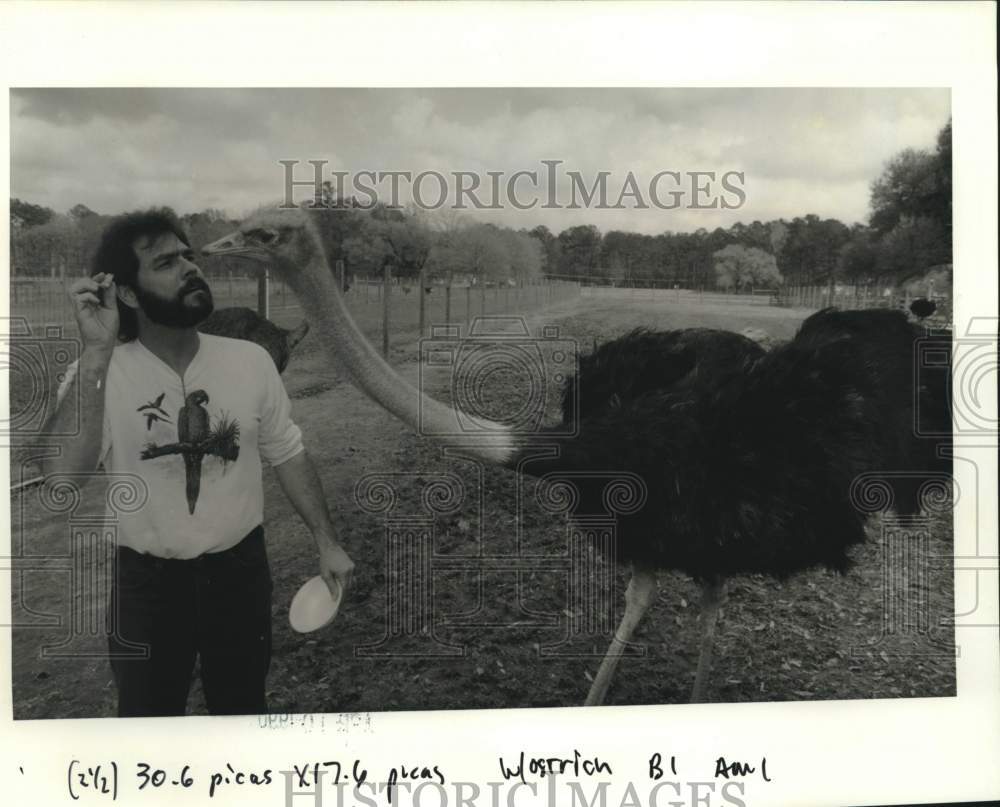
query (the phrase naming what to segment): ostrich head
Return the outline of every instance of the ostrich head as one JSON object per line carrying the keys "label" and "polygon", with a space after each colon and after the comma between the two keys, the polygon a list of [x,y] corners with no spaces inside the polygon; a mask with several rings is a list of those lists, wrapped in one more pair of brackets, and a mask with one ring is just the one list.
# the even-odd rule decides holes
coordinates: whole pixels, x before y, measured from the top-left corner
{"label": "ostrich head", "polygon": [[[312,324],[321,328],[327,322],[334,308],[338,309],[334,316],[339,319],[347,316],[340,290],[336,286],[319,234],[308,212],[300,208],[284,209],[274,206],[261,208],[243,221],[237,230],[202,248],[204,255],[221,255],[245,258],[267,268],[286,283],[298,298]],[[327,342],[339,352],[343,341],[342,335],[328,335]],[[340,302],[333,307],[324,304],[332,297]]]}
{"label": "ostrich head", "polygon": [[269,265],[289,284],[296,288],[295,281],[303,275],[303,271],[317,260],[325,260],[320,241],[314,227],[307,214],[298,208],[284,209],[271,207],[261,209],[242,222],[239,229],[204,247],[201,251],[207,255],[227,255],[241,257]]}
{"label": "ostrich head", "polygon": [[469,447],[470,436],[456,425],[461,421],[470,424],[475,434],[468,452],[491,462],[508,463],[517,453],[510,429],[502,424],[471,416],[457,417],[455,410],[429,397],[400,376],[379,354],[356,325],[330,268],[319,236],[307,212],[299,209],[284,210],[272,208],[261,210],[247,218],[236,231],[202,248],[205,255],[226,255],[244,257],[267,265],[292,288],[316,333],[318,343],[351,374],[356,384],[374,400],[420,433],[437,436],[444,442]]}

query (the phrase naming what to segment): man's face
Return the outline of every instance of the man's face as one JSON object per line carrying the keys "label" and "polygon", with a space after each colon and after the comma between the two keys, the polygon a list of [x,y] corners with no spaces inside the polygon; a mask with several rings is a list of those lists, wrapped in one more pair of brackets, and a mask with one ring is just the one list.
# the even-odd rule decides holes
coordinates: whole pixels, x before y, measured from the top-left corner
{"label": "man's face", "polygon": [[214,306],[211,291],[198,266],[193,260],[195,252],[172,233],[167,233],[151,239],[142,237],[132,245],[140,262],[134,292],[139,307],[151,321],[161,325],[179,328],[194,327],[211,314]]}

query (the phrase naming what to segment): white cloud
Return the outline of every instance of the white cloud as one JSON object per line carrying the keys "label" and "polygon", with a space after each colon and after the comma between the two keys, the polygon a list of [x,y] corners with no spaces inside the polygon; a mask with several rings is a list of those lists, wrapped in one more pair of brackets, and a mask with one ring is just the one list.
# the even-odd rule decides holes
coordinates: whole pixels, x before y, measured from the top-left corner
{"label": "white cloud", "polygon": [[703,90],[469,89],[449,90],[25,90],[12,92],[12,193],[20,198],[64,210],[79,202],[106,213],[155,204],[168,204],[183,212],[218,206],[235,214],[281,195],[284,181],[278,159],[327,159],[329,170],[538,170],[542,159],[563,159],[565,168],[593,178],[600,169],[612,172],[616,189],[630,170],[645,184],[657,171],[744,171],[748,204],[738,211],[549,210],[480,212],[476,216],[521,228],[543,223],[555,230],[581,223],[646,232],[677,231],[813,213],[852,222],[866,219],[869,186],[888,158],[905,147],[931,148],[950,111],[947,90],[727,89]]}

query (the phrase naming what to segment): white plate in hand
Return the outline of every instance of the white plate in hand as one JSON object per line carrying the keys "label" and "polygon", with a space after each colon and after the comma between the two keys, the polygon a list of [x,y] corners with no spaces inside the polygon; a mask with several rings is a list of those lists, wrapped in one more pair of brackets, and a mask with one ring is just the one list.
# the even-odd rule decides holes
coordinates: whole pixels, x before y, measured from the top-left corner
{"label": "white plate in hand", "polygon": [[342,596],[342,590],[339,584],[335,582],[336,596],[332,596],[329,588],[321,576],[315,576],[302,586],[294,596],[289,611],[289,623],[296,632],[305,633],[316,631],[332,622],[337,613]]}

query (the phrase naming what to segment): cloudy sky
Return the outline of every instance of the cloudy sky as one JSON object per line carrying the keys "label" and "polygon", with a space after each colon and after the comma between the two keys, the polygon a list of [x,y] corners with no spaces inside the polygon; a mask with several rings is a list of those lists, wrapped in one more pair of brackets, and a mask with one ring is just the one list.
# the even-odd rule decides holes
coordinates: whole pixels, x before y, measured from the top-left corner
{"label": "cloudy sky", "polygon": [[[521,228],[543,223],[555,231],[580,223],[649,233],[683,231],[813,213],[851,223],[867,219],[869,187],[889,157],[905,148],[933,148],[937,132],[948,121],[950,105],[948,90],[738,89],[339,89],[187,90],[121,89],[28,89],[11,91],[12,196],[63,211],[80,202],[103,214],[165,203],[184,213],[215,206],[237,216],[284,193],[282,159],[302,160],[301,179],[310,176],[305,160],[327,160],[329,171],[487,172],[545,171],[540,160],[563,160],[561,171],[577,171],[589,184],[605,170],[612,205],[631,171],[648,203],[648,183],[658,172],[743,171],[746,201],[739,209],[542,209],[544,186],[535,209],[480,211],[474,216]],[[672,177],[659,186],[661,200],[668,201]],[[433,199],[439,186],[430,182],[425,195]],[[560,186],[565,192],[570,182],[560,173]]]}

